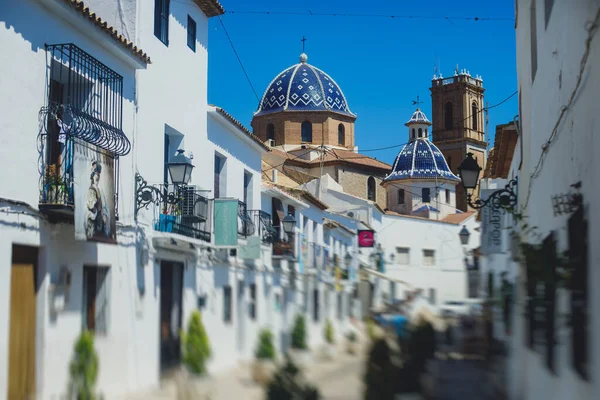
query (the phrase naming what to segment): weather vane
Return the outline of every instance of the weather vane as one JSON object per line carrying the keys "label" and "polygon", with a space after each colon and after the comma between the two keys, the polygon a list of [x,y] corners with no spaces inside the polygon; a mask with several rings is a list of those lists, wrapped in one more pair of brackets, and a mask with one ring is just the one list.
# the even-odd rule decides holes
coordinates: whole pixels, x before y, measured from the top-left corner
{"label": "weather vane", "polygon": [[418,96],[417,95],[416,100],[413,100],[412,103],[414,105],[422,104],[424,102],[420,101],[420,97]]}
{"label": "weather vane", "polygon": [[302,51],[304,54],[305,50],[305,43],[307,39],[303,36],[301,40],[302,42]]}

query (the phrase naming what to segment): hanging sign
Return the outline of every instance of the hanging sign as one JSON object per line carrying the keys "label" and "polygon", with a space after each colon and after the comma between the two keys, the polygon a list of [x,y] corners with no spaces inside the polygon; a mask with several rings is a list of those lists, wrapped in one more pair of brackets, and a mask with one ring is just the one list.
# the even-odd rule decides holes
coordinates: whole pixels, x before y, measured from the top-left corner
{"label": "hanging sign", "polygon": [[237,224],[238,224],[238,199],[214,199],[214,226],[215,246],[233,247],[237,246],[238,242]]}
{"label": "hanging sign", "polygon": [[359,247],[373,248],[375,240],[374,239],[374,234],[375,234],[374,230],[358,230],[358,243]]}
{"label": "hanging sign", "polygon": [[[481,223],[482,227],[481,236],[481,249],[483,254],[496,254],[502,252],[502,242],[504,215],[505,211],[502,207],[495,206],[493,201],[487,206],[482,208]],[[491,194],[497,190],[494,189],[481,189],[481,196],[482,200],[488,199]]]}

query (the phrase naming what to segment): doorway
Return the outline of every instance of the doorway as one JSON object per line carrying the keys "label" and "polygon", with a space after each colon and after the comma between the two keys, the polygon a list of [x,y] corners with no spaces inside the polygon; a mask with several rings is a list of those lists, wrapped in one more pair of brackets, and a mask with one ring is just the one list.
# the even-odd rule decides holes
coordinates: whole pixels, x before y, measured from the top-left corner
{"label": "doorway", "polygon": [[180,334],[182,323],[182,296],[183,274],[183,264],[178,262],[165,261],[161,261],[160,276],[161,293],[160,296],[160,368],[161,372],[165,372],[179,365],[181,357],[180,352],[181,345]]}
{"label": "doorway", "polygon": [[242,355],[244,350],[244,328],[246,307],[245,306],[245,291],[244,280],[238,280],[237,308],[237,321],[238,325],[236,330],[237,338],[237,346],[238,350]]}
{"label": "doorway", "polygon": [[35,353],[36,329],[36,306],[37,288],[36,281],[38,250],[32,247],[13,245],[12,250],[11,284],[10,291],[9,349],[9,370],[8,399],[35,399],[35,371],[36,357]]}

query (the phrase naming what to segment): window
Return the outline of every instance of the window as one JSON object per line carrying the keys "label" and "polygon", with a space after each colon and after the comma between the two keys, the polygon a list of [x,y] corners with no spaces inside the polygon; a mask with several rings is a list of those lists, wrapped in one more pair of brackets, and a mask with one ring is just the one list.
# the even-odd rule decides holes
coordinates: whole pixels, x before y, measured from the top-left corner
{"label": "window", "polygon": [[367,181],[367,196],[368,200],[375,201],[376,201],[376,183],[374,177],[369,177]]}
{"label": "window", "polygon": [[396,258],[396,263],[402,265],[408,265],[410,261],[410,248],[402,247],[397,247],[396,250],[397,255]]}
{"label": "window", "polygon": [[252,320],[256,320],[257,316],[257,303],[256,288],[256,284],[254,283],[250,285],[250,294],[249,313],[250,317]]}
{"label": "window", "polygon": [[107,279],[109,268],[105,267],[88,266],[84,266],[83,281],[83,296],[82,325],[84,330],[88,330],[97,334],[107,334],[108,316],[109,309],[110,279]]}
{"label": "window", "polygon": [[478,108],[476,103],[474,101],[472,104],[471,114],[472,120],[472,129],[477,131],[478,127],[477,123],[478,119]]}
{"label": "window", "polygon": [[423,250],[423,265],[427,266],[431,266],[435,265],[435,251],[433,250],[425,250],[427,249]]}
{"label": "window", "polygon": [[343,318],[343,299],[342,294],[343,293],[339,292],[337,294],[337,317],[340,322]]}
{"label": "window", "polygon": [[273,228],[276,230],[275,235],[275,239],[278,241],[281,237],[281,230],[282,232],[281,225],[282,221],[285,216],[285,214],[282,202],[276,198],[272,198],[272,213],[271,211]]}
{"label": "window", "polygon": [[446,130],[450,130],[454,128],[453,117],[453,104],[450,102],[446,102],[444,108],[444,114],[445,128]]}
{"label": "window", "polygon": [[422,188],[422,202],[425,203],[429,203],[431,202],[430,189],[431,188]]}
{"label": "window", "polygon": [[275,296],[275,311],[279,312],[280,310],[281,312],[281,295],[280,293],[276,293]]}
{"label": "window", "polygon": [[271,140],[275,141],[275,128],[273,124],[271,123],[267,125],[267,140]]}
{"label": "window", "polygon": [[296,214],[295,207],[291,205],[288,205],[288,214],[292,214],[294,217]]}
{"label": "window", "polygon": [[187,44],[190,49],[195,52],[196,50],[196,38],[197,40],[196,31],[196,23],[188,14],[187,35]]}
{"label": "window", "polygon": [[418,128],[418,136],[419,138],[423,137],[423,132],[422,128]]}
{"label": "window", "polygon": [[225,179],[221,179],[224,172],[225,159],[215,154],[214,163],[214,198],[219,198],[225,195],[224,190],[222,190],[225,183]]}
{"label": "window", "polygon": [[154,28],[154,33],[157,38],[166,45],[168,46],[169,15],[170,0],[155,0]]}
{"label": "window", "polygon": [[312,142],[312,123],[308,121],[304,121],[301,125],[301,141],[304,142]]}
{"label": "window", "polygon": [[412,137],[413,139],[416,138],[416,132],[415,128],[412,128]]}
{"label": "window", "polygon": [[316,322],[320,321],[319,320],[319,290],[314,288],[313,293],[313,320]]}
{"label": "window", "polygon": [[445,189],[445,199],[447,204],[450,204],[450,191],[449,189]]}
{"label": "window", "polygon": [[247,209],[251,209],[252,197],[252,175],[249,171],[244,171],[244,178],[243,197],[243,201],[246,205]]}
{"label": "window", "polygon": [[400,205],[405,204],[405,193],[404,189],[398,189],[398,196],[397,203]]}
{"label": "window", "polygon": [[170,160],[170,136],[166,133],[165,132],[164,139],[164,160],[163,177],[163,181],[165,185],[169,183],[169,175],[168,164]]}
{"label": "window", "polygon": [[338,144],[342,146],[346,145],[345,144],[345,129],[344,125],[340,123],[338,126]]}
{"label": "window", "polygon": [[530,40],[531,64],[531,80],[533,84],[537,70],[537,37],[536,14],[536,9],[535,0],[532,0],[530,8]]}
{"label": "window", "polygon": [[546,30],[551,16],[554,0],[545,0],[545,26]]}
{"label": "window", "polygon": [[223,287],[224,292],[223,293],[223,308],[224,312],[223,317],[224,322],[231,322],[232,320],[232,290],[231,286],[228,285]]}

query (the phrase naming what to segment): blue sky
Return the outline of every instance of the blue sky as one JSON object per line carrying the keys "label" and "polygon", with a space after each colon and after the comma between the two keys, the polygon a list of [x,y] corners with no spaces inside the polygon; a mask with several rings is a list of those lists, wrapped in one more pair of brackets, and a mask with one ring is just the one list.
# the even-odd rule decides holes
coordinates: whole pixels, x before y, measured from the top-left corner
{"label": "blue sky", "polygon": [[[355,128],[358,150],[398,145],[407,142],[407,129],[404,125],[414,110],[412,101],[418,95],[423,102],[420,107],[431,116],[430,84],[436,64],[445,78],[452,75],[457,65],[483,77],[486,101],[493,105],[505,99],[517,89],[514,21],[474,21],[413,18],[344,17],[289,15],[236,14],[235,11],[249,11],[339,13],[426,16],[514,18],[514,2],[510,0],[495,2],[476,0],[451,1],[431,0],[424,2],[398,0],[342,1],[299,0],[292,2],[272,0],[220,0],[227,11],[234,11],[221,16],[259,98],[273,78],[284,69],[296,63],[302,50],[301,37],[305,36],[309,63],[323,70],[335,79],[342,89],[353,112],[358,116]],[[209,102],[223,107],[248,127],[258,102],[233,52],[218,19],[212,18],[209,24]],[[494,125],[509,122],[517,113],[519,99],[515,96],[489,112],[489,141],[493,144]],[[400,148],[364,153],[391,164]]]}

